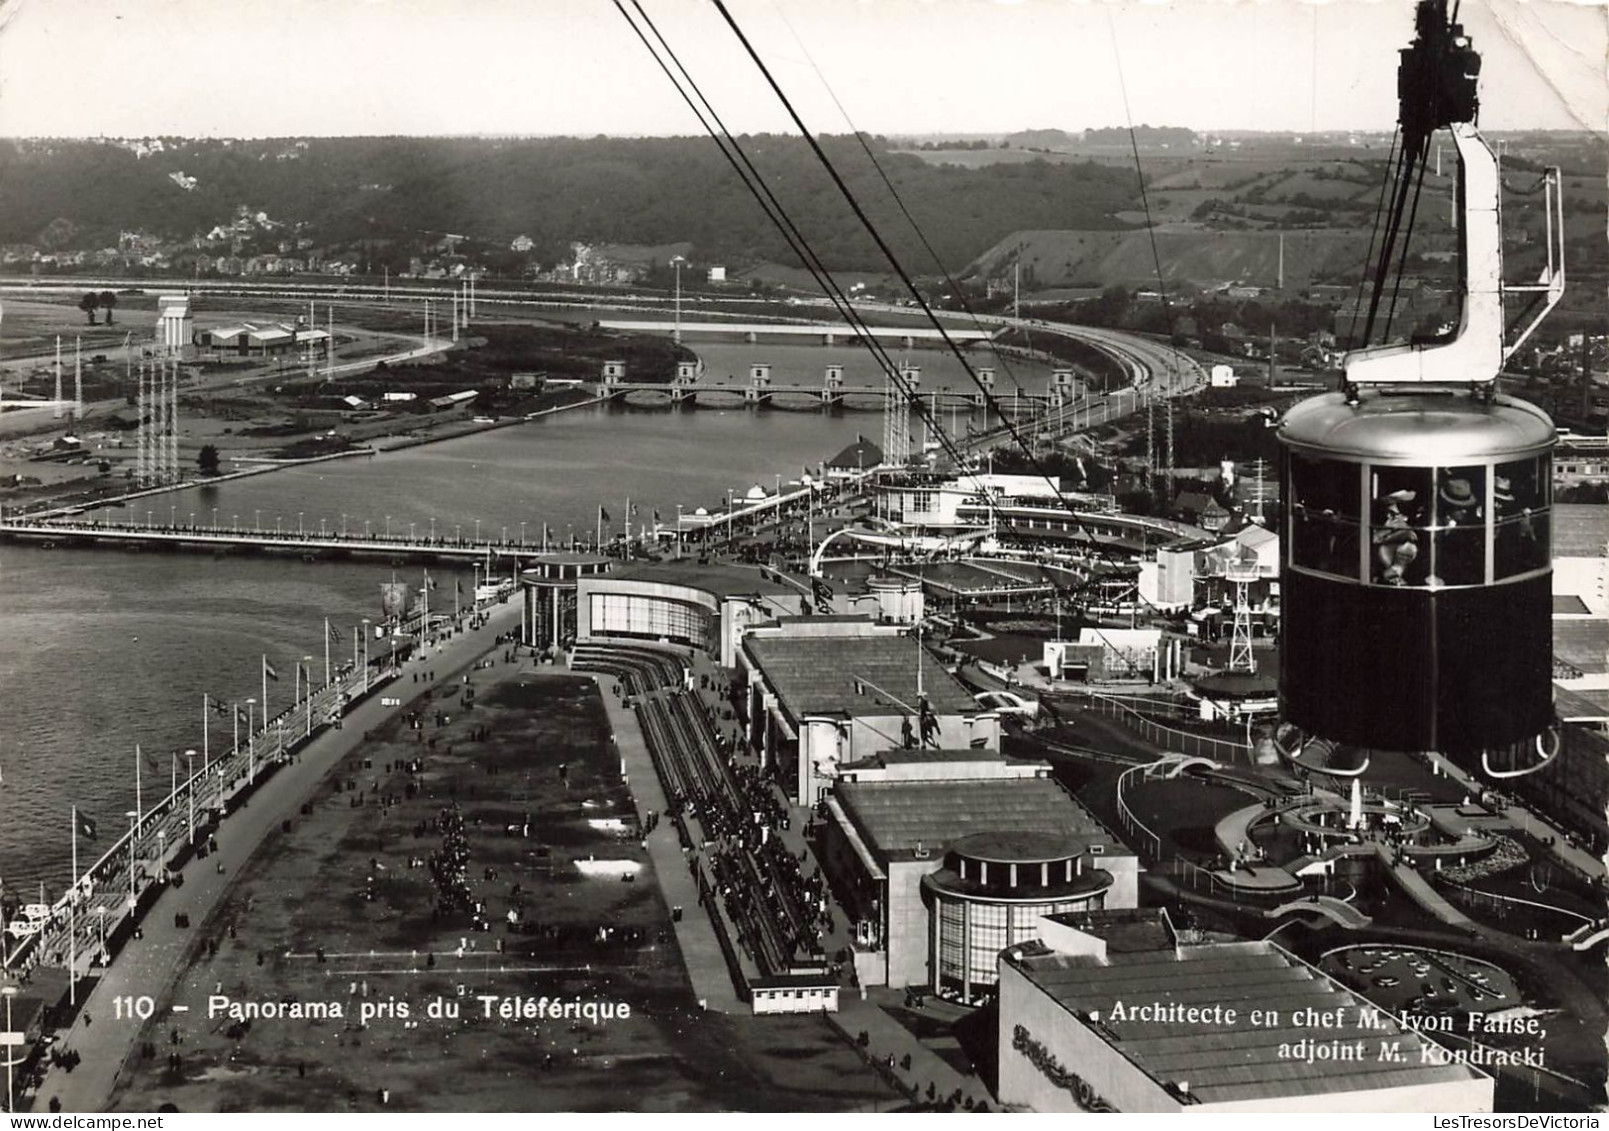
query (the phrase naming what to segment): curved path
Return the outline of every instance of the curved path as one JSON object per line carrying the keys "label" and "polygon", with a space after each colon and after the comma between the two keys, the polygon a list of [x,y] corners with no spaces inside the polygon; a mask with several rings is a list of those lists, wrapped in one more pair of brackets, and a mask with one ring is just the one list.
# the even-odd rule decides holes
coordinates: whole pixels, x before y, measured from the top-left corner
{"label": "curved path", "polygon": [[1331,896],[1320,895],[1315,898],[1290,901],[1267,912],[1268,918],[1277,918],[1290,913],[1318,914],[1330,919],[1342,928],[1354,930],[1368,926],[1372,923],[1372,919],[1347,902]]}

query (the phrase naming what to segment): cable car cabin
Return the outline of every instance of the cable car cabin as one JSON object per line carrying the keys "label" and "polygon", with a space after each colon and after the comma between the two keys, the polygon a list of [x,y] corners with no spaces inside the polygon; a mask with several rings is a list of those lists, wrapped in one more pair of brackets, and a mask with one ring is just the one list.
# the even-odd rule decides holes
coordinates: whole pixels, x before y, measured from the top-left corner
{"label": "cable car cabin", "polygon": [[1539,408],[1499,395],[1484,401],[1464,390],[1442,391],[1421,387],[1363,389],[1352,404],[1342,392],[1313,397],[1291,408],[1280,425],[1287,521],[1282,553],[1281,695],[1284,718],[1313,737],[1379,750],[1439,751],[1464,767],[1498,776],[1546,757],[1543,735],[1553,725],[1550,530],[1551,451],[1557,438],[1553,424]]}

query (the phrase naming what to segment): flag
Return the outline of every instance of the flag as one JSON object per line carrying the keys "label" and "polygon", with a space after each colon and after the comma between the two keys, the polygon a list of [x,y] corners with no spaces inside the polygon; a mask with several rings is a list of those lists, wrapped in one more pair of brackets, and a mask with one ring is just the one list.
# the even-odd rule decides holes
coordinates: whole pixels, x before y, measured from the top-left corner
{"label": "flag", "polygon": [[632,517],[637,517],[639,513],[639,508],[637,504],[631,504],[630,509],[630,513]]}
{"label": "flag", "polygon": [[455,578],[455,594],[462,594],[462,589],[461,578]]}
{"label": "flag", "polygon": [[606,523],[612,521],[606,509],[600,505],[599,512],[600,521],[601,521]]}
{"label": "flag", "polygon": [[340,635],[336,629],[326,620],[327,632],[327,636],[330,642],[338,645],[342,643]]}
{"label": "flag", "polygon": [[425,583],[428,590],[433,591],[437,589],[437,582],[426,571],[424,575]]}
{"label": "flag", "polygon": [[77,827],[77,832],[86,838],[93,840],[97,838],[97,824],[95,820],[81,811],[76,811]]}
{"label": "flag", "polygon": [[216,698],[208,696],[208,699],[215,713],[221,716],[226,716],[228,713],[228,704]]}
{"label": "flag", "polygon": [[252,720],[250,715],[244,710],[237,705],[235,709],[236,719],[250,725]]}
{"label": "flag", "polygon": [[267,661],[265,656],[263,663],[264,674],[269,678],[277,682],[280,678],[277,671],[271,663]]}
{"label": "flag", "polygon": [[653,520],[657,523],[661,521],[661,516],[660,512],[657,508],[653,510]]}

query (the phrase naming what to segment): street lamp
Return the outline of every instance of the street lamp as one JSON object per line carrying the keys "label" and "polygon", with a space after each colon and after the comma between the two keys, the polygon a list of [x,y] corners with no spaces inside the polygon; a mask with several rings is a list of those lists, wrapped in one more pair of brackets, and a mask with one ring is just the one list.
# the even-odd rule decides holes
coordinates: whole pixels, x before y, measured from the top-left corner
{"label": "street lamp", "polygon": [[676,255],[670,262],[675,270],[675,306],[673,340],[679,344],[681,340],[681,290],[680,275],[682,266],[686,261],[682,255]]}
{"label": "street lamp", "polygon": [[[5,1047],[6,1053],[7,1093],[7,1113],[15,1111],[13,1072],[15,1056],[12,1050],[15,1046],[8,1043]],[[19,993],[15,986],[8,985],[0,988],[0,996],[4,997],[6,1009],[6,1029],[8,1042],[12,1039],[10,1035],[13,1031],[12,1012],[12,999]]]}
{"label": "street lamp", "polygon": [[194,790],[194,783],[193,760],[197,752],[193,749],[186,749],[185,754],[187,759],[188,781],[187,795],[188,805],[188,827],[189,841],[193,846],[195,839]]}
{"label": "street lamp", "polygon": [[130,822],[130,832],[128,853],[129,861],[129,906],[131,910],[136,906],[135,881],[135,827],[140,813],[134,810],[130,810],[125,813]]}
{"label": "street lamp", "polygon": [[254,782],[255,772],[254,746],[255,710],[256,698],[247,698],[248,710],[248,782]]}
{"label": "street lamp", "polygon": [[[313,660],[312,655],[303,655],[302,660],[307,676],[307,684],[305,714],[304,737],[310,738],[311,730],[311,717],[313,694],[313,688],[311,678],[311,667]],[[328,677],[328,667],[325,673]],[[283,758],[283,747],[281,753]]]}

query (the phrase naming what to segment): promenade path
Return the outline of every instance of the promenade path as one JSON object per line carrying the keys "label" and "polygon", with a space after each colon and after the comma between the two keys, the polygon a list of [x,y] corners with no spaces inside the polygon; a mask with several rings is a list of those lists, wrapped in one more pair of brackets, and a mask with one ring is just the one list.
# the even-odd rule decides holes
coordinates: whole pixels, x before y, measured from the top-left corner
{"label": "promenade path", "polygon": [[1437,892],[1409,862],[1396,860],[1392,848],[1377,842],[1374,847],[1379,860],[1389,871],[1398,884],[1415,903],[1441,921],[1451,926],[1472,931],[1477,930],[1476,924]]}
{"label": "promenade path", "polygon": [[[682,850],[674,822],[666,818],[644,839],[667,907],[682,907],[682,919],[672,923],[685,967],[697,998],[709,1010],[728,1013],[749,1011],[747,1005],[739,999],[708,913],[700,906],[697,887],[689,866],[689,855]],[[670,808],[634,711],[626,707],[609,689],[613,676],[594,675],[640,818],[656,812],[663,817]]]}
{"label": "promenade path", "polygon": [[[942,1100],[960,1092],[962,1105],[969,1097],[975,1106],[984,1105],[993,1111],[996,1100],[978,1075],[961,1072],[885,1011],[899,1004],[902,992],[886,988],[871,989],[864,1000],[858,993],[848,992],[841,995],[840,1011],[828,1019],[852,1042],[863,1032],[869,1037],[864,1054],[873,1061],[894,1059],[892,1074],[902,1085],[915,1091],[919,1102],[925,1099],[927,1085],[933,1085],[936,1099]],[[903,1058],[907,1053],[911,1058],[910,1068],[904,1067]]]}
{"label": "promenade path", "polygon": [[[203,862],[193,862],[184,869],[184,887],[167,886],[142,921],[142,937],[132,938],[94,986],[70,1029],[58,1033],[58,1048],[76,1050],[83,1059],[73,1072],[51,1068],[34,1099],[34,1110],[44,1110],[52,1097],[59,1098],[63,1112],[86,1113],[106,1110],[124,1066],[142,1032],[144,1021],[130,1017],[118,1018],[114,999],[146,995],[162,1003],[176,982],[189,951],[205,933],[201,929],[273,828],[299,814],[300,806],[312,796],[326,772],[362,745],[365,733],[401,707],[380,705],[383,698],[400,698],[404,705],[447,682],[493,648],[496,635],[519,628],[520,603],[514,601],[487,609],[487,624],[431,646],[402,666],[402,676],[350,710],[341,729],[329,729],[314,738],[295,759],[261,784],[245,806],[227,818],[218,829],[219,851]],[[194,927],[187,931],[174,927],[174,915],[186,911]],[[412,682],[412,674],[433,670],[437,681]]]}

